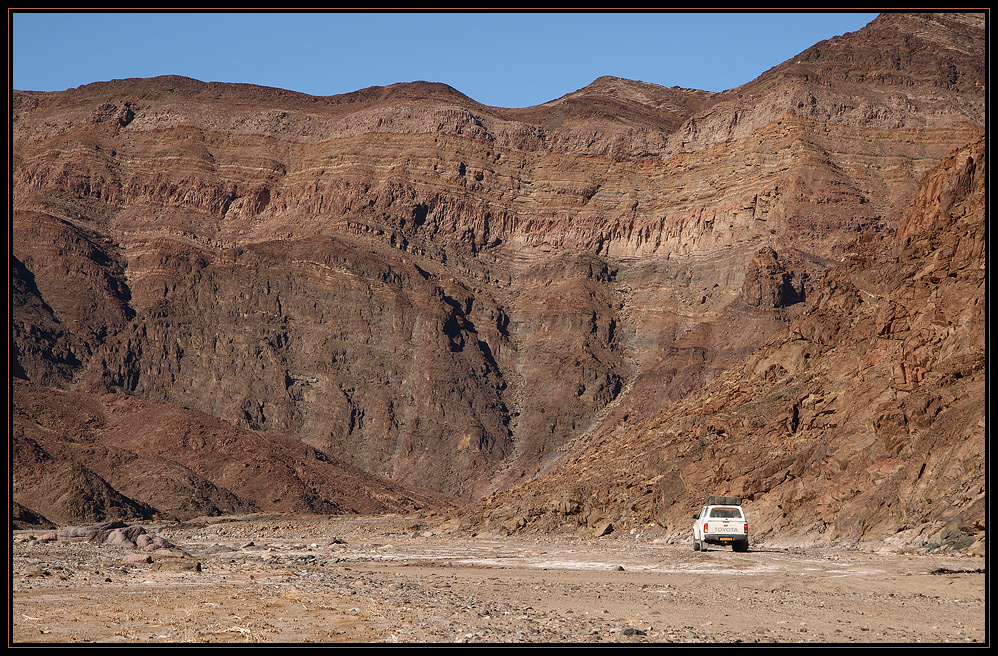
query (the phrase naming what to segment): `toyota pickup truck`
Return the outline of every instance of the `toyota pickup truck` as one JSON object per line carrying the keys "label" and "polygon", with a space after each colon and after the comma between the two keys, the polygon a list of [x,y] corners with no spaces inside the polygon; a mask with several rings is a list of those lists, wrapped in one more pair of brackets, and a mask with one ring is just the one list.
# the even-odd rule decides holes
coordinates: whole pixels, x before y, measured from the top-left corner
{"label": "toyota pickup truck", "polygon": [[707,544],[730,545],[733,551],[743,552],[748,550],[748,523],[742,508],[740,497],[730,497],[710,496],[699,512],[694,514],[693,551],[705,550]]}

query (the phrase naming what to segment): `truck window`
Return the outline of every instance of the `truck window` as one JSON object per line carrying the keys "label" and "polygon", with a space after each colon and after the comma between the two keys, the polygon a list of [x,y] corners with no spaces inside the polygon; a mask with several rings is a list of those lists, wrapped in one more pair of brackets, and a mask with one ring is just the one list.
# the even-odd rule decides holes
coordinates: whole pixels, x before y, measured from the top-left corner
{"label": "truck window", "polygon": [[710,518],[731,519],[741,519],[742,515],[740,509],[736,508],[713,508],[710,513]]}

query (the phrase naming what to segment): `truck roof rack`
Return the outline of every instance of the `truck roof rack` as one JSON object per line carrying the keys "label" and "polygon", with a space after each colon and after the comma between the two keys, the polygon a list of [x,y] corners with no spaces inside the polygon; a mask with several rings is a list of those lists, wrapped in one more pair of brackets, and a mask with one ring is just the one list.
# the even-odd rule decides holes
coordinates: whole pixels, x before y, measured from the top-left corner
{"label": "truck roof rack", "polygon": [[708,496],[705,505],[729,505],[740,506],[742,501],[741,496]]}

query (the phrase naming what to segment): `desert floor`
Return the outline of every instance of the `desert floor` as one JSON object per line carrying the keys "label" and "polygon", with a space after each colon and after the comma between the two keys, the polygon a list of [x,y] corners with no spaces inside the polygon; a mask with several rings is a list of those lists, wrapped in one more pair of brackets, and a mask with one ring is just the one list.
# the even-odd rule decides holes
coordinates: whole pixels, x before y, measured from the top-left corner
{"label": "desert floor", "polygon": [[404,517],[298,518],[275,515],[211,519],[146,527],[169,539],[178,549],[152,553],[153,563],[126,563],[122,548],[88,543],[40,542],[27,538],[41,532],[13,531],[11,547],[10,646],[50,643],[576,643],[908,643],[987,644],[985,558],[977,556],[867,553],[854,550],[777,549],[761,544],[742,554],[716,547],[705,552],[638,533],[597,538],[564,536],[462,537],[436,530],[432,521]]}

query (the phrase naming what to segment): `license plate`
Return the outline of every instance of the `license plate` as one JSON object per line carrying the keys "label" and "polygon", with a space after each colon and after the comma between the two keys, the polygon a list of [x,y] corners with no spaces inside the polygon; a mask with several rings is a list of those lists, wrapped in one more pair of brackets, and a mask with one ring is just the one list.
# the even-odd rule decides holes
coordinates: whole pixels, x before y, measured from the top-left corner
{"label": "license plate", "polygon": [[721,537],[720,539],[723,541],[730,541],[733,539],[730,537]]}

